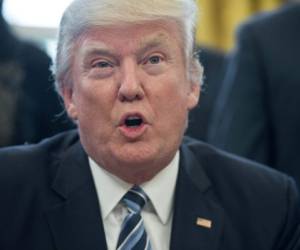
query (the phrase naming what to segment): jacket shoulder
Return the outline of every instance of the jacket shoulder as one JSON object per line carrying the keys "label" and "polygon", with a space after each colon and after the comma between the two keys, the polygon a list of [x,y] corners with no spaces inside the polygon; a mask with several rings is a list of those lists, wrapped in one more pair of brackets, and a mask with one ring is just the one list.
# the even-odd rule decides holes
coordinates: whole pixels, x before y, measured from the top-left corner
{"label": "jacket shoulder", "polygon": [[222,188],[230,188],[234,193],[238,190],[252,190],[253,195],[264,187],[265,195],[276,192],[276,188],[279,193],[285,192],[289,185],[295,186],[293,179],[292,178],[270,167],[253,161],[230,153],[217,148],[206,143],[189,138],[184,138],[184,145],[192,152],[200,166],[203,168],[208,177],[220,190],[225,190]]}
{"label": "jacket shoulder", "polygon": [[78,141],[78,134],[74,131],[70,131],[59,134],[53,137],[42,140],[40,143],[8,147],[0,149],[0,181],[1,185],[9,185],[17,181],[23,182],[27,180],[29,181],[33,179],[32,176],[35,176],[40,173],[45,172],[45,167],[46,169],[49,164],[50,166],[53,156],[58,155],[65,151],[71,145]]}

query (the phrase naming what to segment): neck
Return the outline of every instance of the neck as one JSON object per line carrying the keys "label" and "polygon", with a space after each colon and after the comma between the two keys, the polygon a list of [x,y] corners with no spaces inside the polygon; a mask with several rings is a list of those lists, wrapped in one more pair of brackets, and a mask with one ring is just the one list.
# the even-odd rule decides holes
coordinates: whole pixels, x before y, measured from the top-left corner
{"label": "neck", "polygon": [[105,164],[105,162],[96,160],[97,164],[107,171],[124,181],[131,184],[140,185],[151,180],[162,170],[170,164],[176,153],[176,152],[172,155],[170,157],[149,162],[127,163],[121,162],[123,163],[119,163],[112,164],[112,162],[109,164]]}

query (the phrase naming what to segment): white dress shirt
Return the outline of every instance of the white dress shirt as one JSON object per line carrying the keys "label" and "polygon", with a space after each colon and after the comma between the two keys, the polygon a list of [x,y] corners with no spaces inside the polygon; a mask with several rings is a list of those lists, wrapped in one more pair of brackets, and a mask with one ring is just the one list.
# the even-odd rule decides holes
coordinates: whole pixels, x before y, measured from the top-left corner
{"label": "white dress shirt", "polygon": [[[169,165],[159,172],[153,179],[148,182],[144,183],[140,186],[148,196],[150,200],[141,213],[147,233],[150,239],[151,245],[153,250],[168,250],[170,247],[170,241],[173,210],[173,205],[176,181],[178,173],[179,163],[179,151],[177,151],[176,155]],[[127,214],[127,209],[120,202],[121,199],[133,185],[128,183],[127,183],[102,168],[89,157],[89,162],[94,180],[98,197],[104,228],[108,250],[116,250],[117,243],[123,220]]]}

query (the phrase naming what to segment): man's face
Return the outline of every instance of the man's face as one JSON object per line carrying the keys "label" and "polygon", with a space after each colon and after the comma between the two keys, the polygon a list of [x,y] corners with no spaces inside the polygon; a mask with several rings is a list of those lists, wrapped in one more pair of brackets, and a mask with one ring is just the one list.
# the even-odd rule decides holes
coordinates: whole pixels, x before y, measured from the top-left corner
{"label": "man's face", "polygon": [[90,157],[108,171],[129,182],[142,182],[151,178],[170,162],[179,146],[185,129],[188,111],[198,103],[199,87],[188,80],[185,56],[182,47],[182,40],[175,22],[167,21],[154,21],[136,25],[123,25],[92,28],[82,36],[78,41],[71,70],[73,84],[72,88],[64,88],[63,95],[67,110],[70,116],[77,120],[82,144]]}

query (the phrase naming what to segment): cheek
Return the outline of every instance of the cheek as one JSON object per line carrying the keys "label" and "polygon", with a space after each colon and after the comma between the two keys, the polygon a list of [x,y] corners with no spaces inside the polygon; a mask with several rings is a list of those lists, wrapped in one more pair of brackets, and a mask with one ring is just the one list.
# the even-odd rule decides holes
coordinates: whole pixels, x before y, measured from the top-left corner
{"label": "cheek", "polygon": [[160,81],[161,83],[161,96],[162,96],[161,100],[168,106],[177,105],[181,105],[186,106],[187,94],[188,90],[187,85],[183,76],[175,73],[170,75],[172,76],[170,77],[166,77]]}
{"label": "cheek", "polygon": [[154,96],[155,100],[156,110],[157,115],[160,116],[161,120],[165,122],[166,124],[170,123],[174,123],[179,124],[185,123],[186,116],[188,111],[188,97],[187,93],[188,91],[184,84],[186,84],[182,78],[182,77],[174,78],[169,78],[164,81],[161,81],[161,87],[156,89],[156,95]]}
{"label": "cheek", "polygon": [[95,117],[107,117],[111,108],[113,101],[112,101],[114,93],[113,89],[107,86],[110,85],[88,80],[82,80],[80,85],[79,83],[75,91],[75,99],[78,109],[79,115],[79,119],[84,117],[92,120],[96,120]]}

